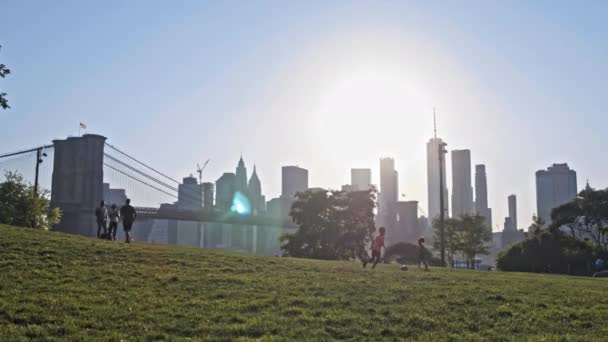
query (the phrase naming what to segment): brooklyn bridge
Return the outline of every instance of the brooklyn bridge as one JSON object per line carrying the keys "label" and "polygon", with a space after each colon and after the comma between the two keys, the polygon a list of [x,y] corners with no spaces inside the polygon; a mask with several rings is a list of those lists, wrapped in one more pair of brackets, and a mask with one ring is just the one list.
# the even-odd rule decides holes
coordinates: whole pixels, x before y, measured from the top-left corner
{"label": "brooklyn bridge", "polygon": [[[86,134],[82,136],[53,141],[49,144],[0,155],[0,172],[17,172],[42,191],[48,190],[51,206],[62,209],[62,220],[54,229],[61,232],[94,237],[97,230],[94,214],[96,207],[102,199],[109,205],[121,206],[128,197],[138,213],[138,218],[133,228],[135,241],[186,245],[204,248],[215,248],[259,254],[274,255],[280,252],[279,238],[281,234],[293,231],[293,224],[287,220],[263,216],[242,216],[236,213],[205,210],[185,210],[173,204],[178,198],[178,187],[181,182],[122,150],[108,143],[106,137],[94,134]],[[201,194],[182,192],[181,196],[198,198]],[[119,228],[119,240],[123,233]]]}

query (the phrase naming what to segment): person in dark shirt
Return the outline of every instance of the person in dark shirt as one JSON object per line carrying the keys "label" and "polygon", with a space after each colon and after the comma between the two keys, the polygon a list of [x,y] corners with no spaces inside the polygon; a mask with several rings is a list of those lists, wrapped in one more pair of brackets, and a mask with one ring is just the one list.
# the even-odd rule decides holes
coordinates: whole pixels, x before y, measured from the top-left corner
{"label": "person in dark shirt", "polygon": [[122,219],[123,224],[123,228],[125,232],[126,238],[126,243],[131,243],[131,236],[130,231],[131,233],[132,226],[136,218],[137,214],[134,208],[130,204],[130,199],[127,199],[125,205],[121,207],[120,212],[120,216]]}

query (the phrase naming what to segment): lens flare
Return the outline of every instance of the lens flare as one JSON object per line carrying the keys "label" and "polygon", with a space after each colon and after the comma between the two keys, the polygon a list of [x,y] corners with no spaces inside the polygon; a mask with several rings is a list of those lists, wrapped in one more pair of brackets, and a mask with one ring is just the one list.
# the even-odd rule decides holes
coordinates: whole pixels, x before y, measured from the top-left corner
{"label": "lens flare", "polygon": [[231,211],[236,213],[240,215],[249,215],[251,211],[250,204],[248,198],[242,193],[237,191],[234,196],[231,208]]}

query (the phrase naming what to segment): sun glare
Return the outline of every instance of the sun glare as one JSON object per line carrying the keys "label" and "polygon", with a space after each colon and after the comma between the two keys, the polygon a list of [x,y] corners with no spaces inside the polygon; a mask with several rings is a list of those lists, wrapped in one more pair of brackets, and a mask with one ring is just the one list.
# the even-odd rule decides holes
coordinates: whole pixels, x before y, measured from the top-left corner
{"label": "sun glare", "polygon": [[428,110],[429,105],[424,102],[413,84],[408,83],[407,75],[397,71],[370,69],[363,71],[356,71],[349,75],[338,79],[329,89],[321,106],[319,122],[324,142],[332,145],[332,150],[350,154],[365,153],[384,153],[395,152],[407,143],[408,138],[420,132],[427,119],[424,115]]}

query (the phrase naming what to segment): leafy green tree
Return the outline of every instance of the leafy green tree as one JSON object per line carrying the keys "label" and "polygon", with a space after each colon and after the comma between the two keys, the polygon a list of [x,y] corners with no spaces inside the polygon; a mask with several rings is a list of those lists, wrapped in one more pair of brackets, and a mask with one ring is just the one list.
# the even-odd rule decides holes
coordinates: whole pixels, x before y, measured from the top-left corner
{"label": "leafy green tree", "polygon": [[552,222],[549,228],[553,231],[562,230],[569,232],[571,237],[577,240],[582,241],[590,238],[598,252],[608,256],[608,190],[596,190],[588,186],[579,193],[575,199],[552,210],[551,216]]}
{"label": "leafy green tree", "polygon": [[49,209],[48,190],[39,190],[37,194],[31,184],[27,184],[19,174],[12,172],[5,173],[5,180],[0,185],[0,223],[33,228],[50,229],[60,221],[61,217],[61,211],[57,208]]}
{"label": "leafy green tree", "polygon": [[342,191],[309,191],[298,193],[291,209],[290,215],[298,227],[296,233],[283,235],[280,239],[285,243],[282,247],[286,255],[296,257],[331,260],[347,260],[357,257],[369,242],[375,229],[374,217],[375,197],[375,190],[365,191],[348,192]]}
{"label": "leafy green tree", "polygon": [[508,249],[501,251],[497,257],[497,267],[504,271],[531,272],[557,273],[579,275],[589,275],[592,271],[591,265],[596,256],[591,245],[586,242],[575,239],[570,235],[559,230],[552,231],[547,229],[540,229],[534,223],[530,233],[524,241],[511,245]]}
{"label": "leafy green tree", "polygon": [[489,248],[487,243],[491,241],[492,237],[492,233],[486,224],[484,216],[476,215],[464,215],[459,218],[460,234],[460,250],[468,265],[472,268],[474,267],[474,260],[476,255],[489,253]]}
{"label": "leafy green tree", "polygon": [[[491,241],[492,235],[491,231],[485,223],[484,217],[479,215],[464,215],[459,217],[446,219],[444,224],[445,232],[445,242],[446,254],[449,264],[453,266],[455,256],[459,254],[462,256],[469,267],[474,267],[474,260],[476,255],[483,254],[487,254],[489,249],[486,242]],[[440,241],[439,222],[436,218],[434,222],[434,248],[440,248]]]}
{"label": "leafy green tree", "polygon": [[[462,242],[459,221],[457,218],[448,218],[444,220],[445,251],[447,259],[450,266],[454,266],[454,259],[457,254],[461,249]],[[433,247],[438,250],[440,249],[440,222],[438,218],[433,221],[433,236]]]}
{"label": "leafy green tree", "polygon": [[[6,93],[0,91],[0,108],[5,109],[9,109],[10,107],[6,98]],[[6,75],[10,74],[10,69],[7,68],[4,64],[0,64],[0,77],[5,79]],[[0,48],[1,50],[1,46],[0,44]]]}

